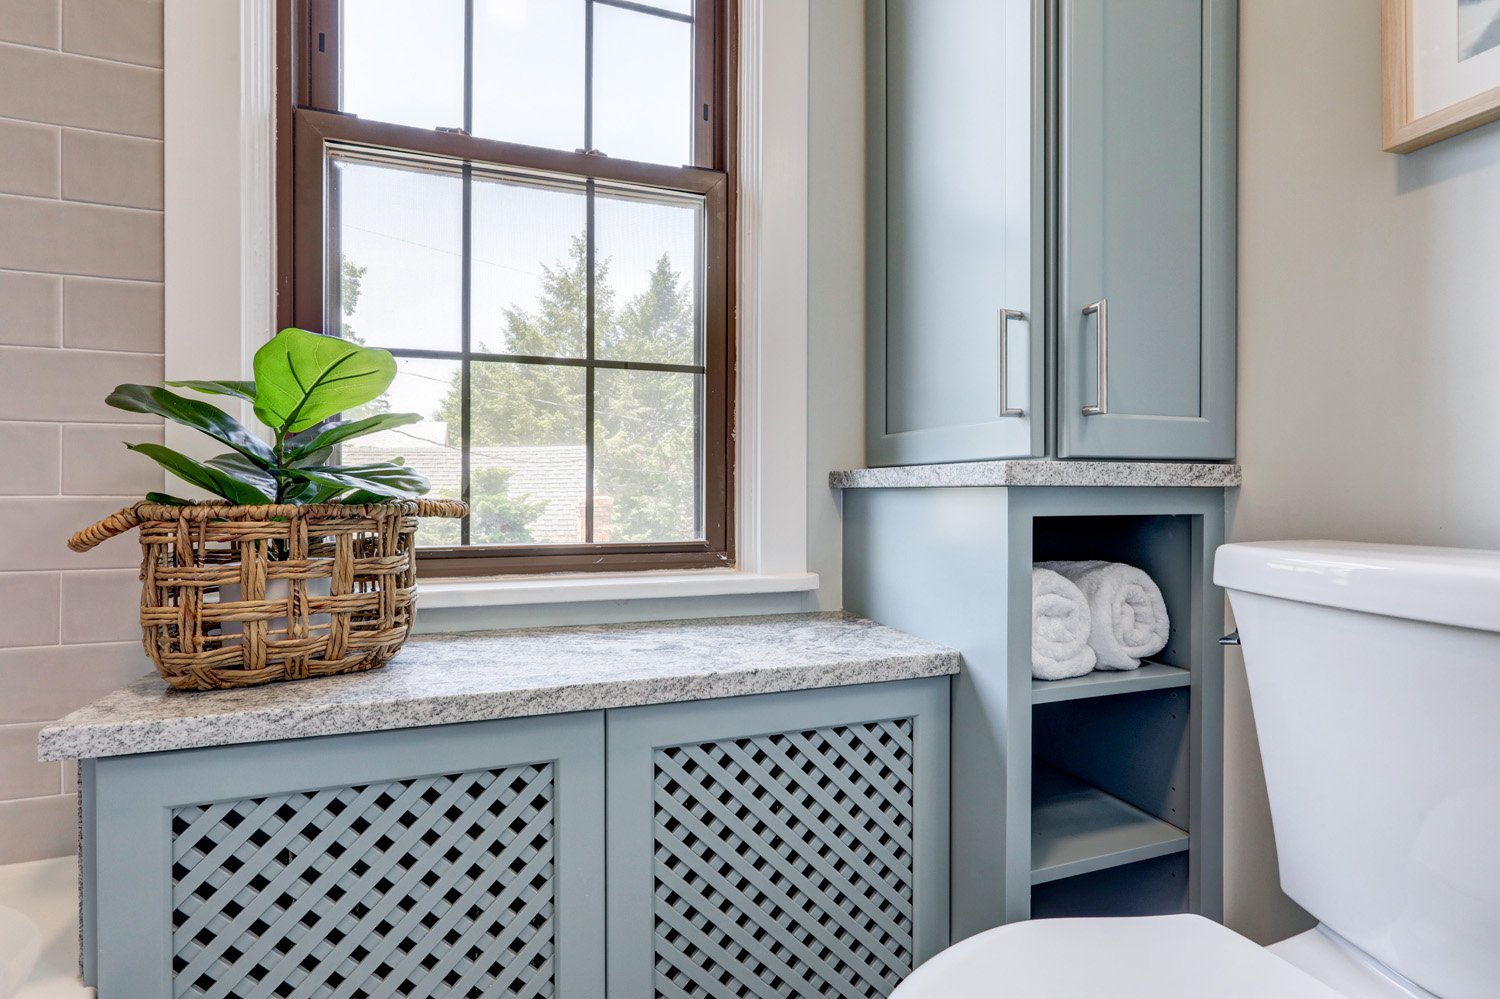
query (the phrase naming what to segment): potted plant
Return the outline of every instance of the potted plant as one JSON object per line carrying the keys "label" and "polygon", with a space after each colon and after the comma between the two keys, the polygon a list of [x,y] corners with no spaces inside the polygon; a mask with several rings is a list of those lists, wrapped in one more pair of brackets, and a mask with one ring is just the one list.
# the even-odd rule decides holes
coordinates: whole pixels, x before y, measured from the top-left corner
{"label": "potted plant", "polygon": [[119,385],[106,400],[113,408],[156,415],[201,432],[228,450],[204,461],[152,442],[125,445],[217,499],[197,502],[160,491],[74,535],[68,545],[80,553],[115,535],[138,527],[143,552],[141,618],[145,649],[168,684],[176,689],[214,689],[380,668],[396,653],[410,632],[415,602],[414,540],[417,516],[461,517],[467,510],[461,502],[420,499],[431,488],[426,478],[399,460],[356,466],[337,462],[340,446],[366,434],[418,422],[420,415],[384,413],[345,422],[338,416],[381,397],[395,377],[395,361],[388,352],[297,329],[285,329],[255,353],[253,381],[184,381],[165,384],[200,394],[247,401],[270,433],[261,437],[218,406],[161,386]]}

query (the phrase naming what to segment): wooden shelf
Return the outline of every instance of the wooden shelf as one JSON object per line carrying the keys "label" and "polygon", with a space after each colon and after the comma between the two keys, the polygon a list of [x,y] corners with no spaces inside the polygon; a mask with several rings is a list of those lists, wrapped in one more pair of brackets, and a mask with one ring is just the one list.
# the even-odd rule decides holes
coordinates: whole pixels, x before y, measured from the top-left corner
{"label": "wooden shelf", "polygon": [[1032,679],[1032,703],[1037,704],[1187,686],[1191,685],[1192,675],[1188,669],[1146,661],[1136,670],[1118,671],[1096,670],[1083,676],[1061,680]]}
{"label": "wooden shelf", "polygon": [[1050,765],[1037,761],[1033,769],[1032,804],[1032,864],[1031,883],[1035,885],[1188,850],[1190,834]]}

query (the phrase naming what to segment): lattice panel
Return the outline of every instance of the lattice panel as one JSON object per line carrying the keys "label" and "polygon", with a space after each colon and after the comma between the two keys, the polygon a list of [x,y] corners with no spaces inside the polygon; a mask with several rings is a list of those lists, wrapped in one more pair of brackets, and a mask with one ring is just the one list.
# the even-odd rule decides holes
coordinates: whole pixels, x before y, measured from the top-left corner
{"label": "lattice panel", "polygon": [[556,970],[554,765],[538,764],[182,807],[173,812],[173,963],[175,996],[208,999],[278,997],[552,997]]}
{"label": "lattice panel", "polygon": [[655,989],[662,997],[886,997],[913,966],[913,727],[911,718],[664,748],[655,753]]}

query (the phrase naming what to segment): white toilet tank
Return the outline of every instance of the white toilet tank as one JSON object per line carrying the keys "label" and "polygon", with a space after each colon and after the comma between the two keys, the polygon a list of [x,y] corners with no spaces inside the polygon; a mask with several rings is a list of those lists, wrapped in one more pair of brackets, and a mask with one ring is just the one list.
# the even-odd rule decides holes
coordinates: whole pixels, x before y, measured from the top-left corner
{"label": "white toilet tank", "polygon": [[1325,925],[1389,969],[1444,999],[1500,996],[1500,553],[1333,542],[1227,544],[1218,551],[1214,581],[1228,591],[1241,639],[1270,800],[1283,889]]}

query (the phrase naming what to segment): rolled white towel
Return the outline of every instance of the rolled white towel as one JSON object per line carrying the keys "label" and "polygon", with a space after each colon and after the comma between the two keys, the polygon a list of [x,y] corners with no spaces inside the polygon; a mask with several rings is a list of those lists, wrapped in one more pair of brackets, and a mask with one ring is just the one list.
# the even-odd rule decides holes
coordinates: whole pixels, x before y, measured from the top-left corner
{"label": "rolled white towel", "polygon": [[1143,571],[1130,565],[1100,561],[1039,562],[1042,567],[1054,570],[1075,583],[1087,599],[1091,614],[1090,644],[1097,655],[1097,668],[1104,670],[1125,670],[1137,668],[1142,657],[1154,654],[1164,648],[1169,636],[1169,619],[1161,592],[1153,580]]}
{"label": "rolled white towel", "polygon": [[1056,571],[1034,567],[1032,601],[1032,673],[1037,679],[1056,680],[1085,675],[1094,668],[1096,656],[1089,644],[1091,615],[1087,600],[1078,587]]}

